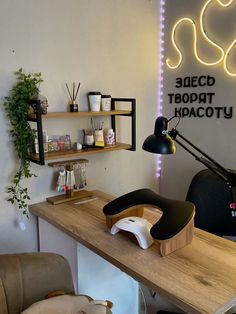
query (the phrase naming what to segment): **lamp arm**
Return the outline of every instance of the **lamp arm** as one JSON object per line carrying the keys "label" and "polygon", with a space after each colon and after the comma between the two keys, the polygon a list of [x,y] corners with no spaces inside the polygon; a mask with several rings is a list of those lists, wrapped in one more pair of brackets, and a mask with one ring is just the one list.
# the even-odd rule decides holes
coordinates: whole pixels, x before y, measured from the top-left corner
{"label": "lamp arm", "polygon": [[[231,173],[216,161],[187,139],[175,129],[172,129],[169,133],[169,134],[173,140],[177,143],[195,158],[195,159],[203,164],[218,176],[227,183],[230,187],[234,183],[235,186],[236,182],[231,182],[232,178],[232,173]],[[204,158],[200,157],[194,152],[177,139],[177,135],[179,137],[195,150],[205,157],[206,161]]]}
{"label": "lamp arm", "polygon": [[[170,137],[190,154],[195,157],[195,159],[203,164],[214,173],[224,181],[226,182],[230,190],[231,198],[232,202],[228,205],[231,209],[231,213],[232,217],[236,217],[236,173],[233,172],[226,169],[212,158],[192,143],[182,135],[174,128],[169,132]],[[191,147],[199,153],[205,157],[206,158],[200,157],[193,151],[182,143],[182,142],[177,139],[177,136],[181,138],[184,141]]]}

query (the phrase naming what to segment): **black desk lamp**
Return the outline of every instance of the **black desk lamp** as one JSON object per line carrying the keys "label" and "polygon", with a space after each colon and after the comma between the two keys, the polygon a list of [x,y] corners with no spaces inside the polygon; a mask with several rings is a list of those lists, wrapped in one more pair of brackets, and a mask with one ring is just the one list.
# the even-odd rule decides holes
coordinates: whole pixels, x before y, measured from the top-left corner
{"label": "black desk lamp", "polygon": [[[175,116],[170,119],[163,117],[158,117],[155,123],[154,134],[147,137],[143,144],[142,148],[146,151],[158,154],[175,154],[176,150],[175,142],[179,144],[182,147],[189,153],[198,161],[205,165],[209,169],[213,172],[224,181],[226,182],[230,190],[232,202],[229,205],[231,212],[232,217],[236,217],[236,173],[226,169],[212,158],[205,153],[182,135],[176,129],[176,127],[171,129],[170,132],[168,129],[169,123]],[[188,148],[183,142],[187,143],[189,146]],[[200,156],[197,155],[199,152]],[[179,141],[178,137],[181,139]]]}

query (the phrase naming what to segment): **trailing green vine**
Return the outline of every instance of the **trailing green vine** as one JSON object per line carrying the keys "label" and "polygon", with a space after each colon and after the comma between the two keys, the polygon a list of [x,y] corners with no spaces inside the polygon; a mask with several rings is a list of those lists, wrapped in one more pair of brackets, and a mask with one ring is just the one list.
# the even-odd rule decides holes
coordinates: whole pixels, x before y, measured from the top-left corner
{"label": "trailing green vine", "polygon": [[31,128],[27,118],[30,106],[30,100],[37,97],[39,89],[39,84],[43,81],[41,77],[41,73],[26,74],[20,69],[15,73],[16,77],[16,83],[9,93],[9,96],[5,97],[3,104],[10,122],[11,126],[9,131],[11,136],[13,145],[19,159],[19,167],[13,178],[11,184],[7,189],[8,196],[8,201],[17,205],[24,215],[28,216],[28,200],[30,200],[27,188],[22,187],[21,182],[23,178],[30,178],[36,175],[31,172],[30,167],[30,150],[35,138],[35,132]]}

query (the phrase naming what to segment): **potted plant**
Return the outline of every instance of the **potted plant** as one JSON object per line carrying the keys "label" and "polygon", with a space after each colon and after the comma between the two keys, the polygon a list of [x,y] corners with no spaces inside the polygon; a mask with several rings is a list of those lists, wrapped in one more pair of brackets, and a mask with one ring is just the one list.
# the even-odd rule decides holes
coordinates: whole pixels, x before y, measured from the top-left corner
{"label": "potted plant", "polygon": [[34,99],[38,96],[39,88],[39,84],[43,81],[40,73],[25,74],[21,69],[15,73],[16,77],[16,83],[10,91],[8,96],[4,100],[3,106],[4,105],[10,124],[10,136],[11,136],[13,145],[19,159],[19,167],[14,176],[10,185],[7,189],[8,196],[8,201],[17,205],[24,215],[28,216],[28,200],[30,200],[28,189],[22,186],[21,182],[23,178],[30,178],[36,175],[31,172],[30,167],[30,149],[35,137],[35,132],[31,128],[29,122],[27,121],[27,117],[30,107],[30,100]]}

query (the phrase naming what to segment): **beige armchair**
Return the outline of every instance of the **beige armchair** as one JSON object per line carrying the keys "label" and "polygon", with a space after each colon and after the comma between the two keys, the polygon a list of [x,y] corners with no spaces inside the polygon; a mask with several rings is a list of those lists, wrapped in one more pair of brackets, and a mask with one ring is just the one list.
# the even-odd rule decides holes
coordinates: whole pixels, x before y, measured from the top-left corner
{"label": "beige armchair", "polygon": [[48,293],[58,290],[62,290],[69,294],[74,294],[74,290],[70,268],[68,262],[61,256],[51,253],[25,253],[21,254],[12,254],[0,255],[0,314],[18,314],[32,304],[40,300],[43,300]]}

